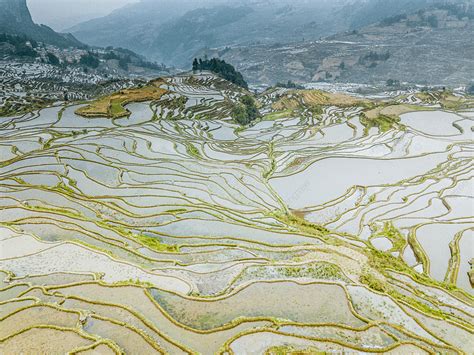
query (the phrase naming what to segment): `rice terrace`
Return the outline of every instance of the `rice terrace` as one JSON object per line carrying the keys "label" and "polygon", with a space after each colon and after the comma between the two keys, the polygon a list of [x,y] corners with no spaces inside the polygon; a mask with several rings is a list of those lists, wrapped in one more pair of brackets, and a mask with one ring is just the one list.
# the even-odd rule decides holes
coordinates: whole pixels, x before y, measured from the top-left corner
{"label": "rice terrace", "polygon": [[[472,354],[474,347],[473,165],[474,97],[467,87],[443,85],[427,87],[390,82],[387,86],[310,82],[301,85],[290,81],[262,88],[255,83],[248,85],[241,74],[221,59],[194,60],[192,70],[179,70],[149,62],[122,49],[99,49],[83,56],[98,56],[98,68],[82,63],[61,66],[36,60],[35,64],[11,55],[1,59],[0,176],[0,354],[311,354],[317,353]],[[129,56],[128,75],[118,65],[124,54]],[[54,47],[32,47],[41,59],[42,50]]]}

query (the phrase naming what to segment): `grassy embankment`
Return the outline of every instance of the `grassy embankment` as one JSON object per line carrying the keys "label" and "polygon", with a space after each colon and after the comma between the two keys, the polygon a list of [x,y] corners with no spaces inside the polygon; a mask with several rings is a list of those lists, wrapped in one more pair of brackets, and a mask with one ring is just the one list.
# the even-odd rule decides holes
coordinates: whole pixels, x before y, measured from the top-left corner
{"label": "grassy embankment", "polygon": [[159,87],[164,82],[160,80],[150,81],[146,86],[138,88],[120,90],[120,91],[97,99],[86,106],[76,110],[76,114],[86,117],[96,117],[117,118],[129,116],[132,113],[125,108],[126,105],[133,102],[141,102],[155,100],[159,100],[168,91]]}
{"label": "grassy embankment", "polygon": [[282,114],[288,115],[289,111],[293,112],[307,109],[315,115],[319,115],[323,113],[323,107],[333,106],[341,108],[354,107],[362,107],[363,111],[360,116],[360,122],[364,125],[366,135],[371,128],[375,127],[384,132],[392,128],[399,129],[405,128],[400,122],[400,115],[410,112],[421,110],[430,110],[428,108],[412,105],[377,101],[360,98],[345,94],[324,92],[320,90],[296,90],[289,92],[283,97],[276,101],[272,106],[273,112],[269,114],[269,118],[278,117]]}

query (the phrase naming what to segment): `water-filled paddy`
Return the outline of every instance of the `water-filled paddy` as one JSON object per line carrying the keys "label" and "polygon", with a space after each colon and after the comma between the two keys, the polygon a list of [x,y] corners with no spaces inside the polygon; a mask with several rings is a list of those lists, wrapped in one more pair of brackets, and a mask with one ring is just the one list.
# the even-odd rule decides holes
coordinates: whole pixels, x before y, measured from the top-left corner
{"label": "water-filled paddy", "polygon": [[[346,295],[342,287],[334,285],[319,284],[301,285],[291,282],[274,282],[270,283],[256,283],[250,285],[227,298],[205,301],[186,299],[156,290],[152,290],[152,294],[155,299],[176,321],[195,329],[211,329],[221,327],[239,317],[258,318],[278,318],[299,323],[335,323],[356,326],[360,326],[365,323],[356,318],[351,312]],[[286,300],[287,304],[282,308],[282,299]]]}
{"label": "water-filled paddy", "polygon": [[[78,106],[46,108],[34,115],[1,120],[0,137],[0,207],[0,266],[2,273],[0,300],[3,318],[29,306],[16,317],[32,318],[34,301],[51,303],[63,328],[33,328],[0,343],[1,351],[32,348],[31,337],[43,343],[45,352],[52,346],[65,352],[81,346],[106,352],[122,347],[130,352],[150,353],[162,348],[170,353],[198,352],[210,355],[226,348],[239,353],[248,348],[261,353],[276,345],[344,351],[368,351],[393,350],[447,352],[462,348],[467,328],[471,331],[472,291],[468,276],[472,254],[472,116],[441,111],[418,111],[401,116],[401,126],[382,131],[375,127],[367,129],[359,118],[364,107],[324,107],[321,114],[309,114],[307,110],[289,112],[275,120],[264,119],[247,128],[230,122],[228,105],[238,94],[221,82],[209,87],[216,78],[203,74],[194,81],[184,76],[169,79],[163,88],[173,90],[156,102],[129,103],[130,117],[117,119],[85,118],[74,114]],[[276,95],[264,95],[262,111],[269,112]],[[46,313],[41,319],[53,326],[55,322]],[[181,108],[174,100],[181,96],[187,98]],[[421,318],[430,326],[430,332],[419,325]],[[66,323],[72,313],[81,319]],[[454,339],[445,338],[443,327]],[[360,339],[367,339],[361,350]]]}

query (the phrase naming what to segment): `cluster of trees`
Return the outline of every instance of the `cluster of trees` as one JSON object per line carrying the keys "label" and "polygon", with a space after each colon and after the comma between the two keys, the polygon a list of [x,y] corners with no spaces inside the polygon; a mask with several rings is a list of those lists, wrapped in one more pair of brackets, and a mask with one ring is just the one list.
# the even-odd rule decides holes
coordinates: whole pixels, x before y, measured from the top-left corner
{"label": "cluster of trees", "polygon": [[161,71],[168,71],[167,67],[163,64],[159,64],[155,62],[151,62],[144,60],[139,57],[133,52],[129,50],[121,48],[114,48],[109,46],[105,49],[109,51],[101,57],[105,60],[118,60],[119,67],[124,70],[128,70],[129,63],[135,63],[135,64],[144,68]]}
{"label": "cluster of trees", "polygon": [[58,57],[52,53],[48,52],[47,55],[47,59],[49,64],[55,65],[59,65],[60,63],[60,61]]}
{"label": "cluster of trees", "polygon": [[377,52],[372,51],[363,57],[362,56],[363,60],[372,61],[385,61],[389,59],[390,57],[390,52],[381,53],[377,53]]}
{"label": "cluster of trees", "polygon": [[394,16],[388,17],[382,20],[380,23],[381,26],[389,26],[407,19],[407,15],[405,14],[400,14]]}
{"label": "cluster of trees", "polygon": [[[38,43],[36,41],[25,36],[9,35],[10,34],[0,33],[0,43],[8,43],[14,47],[14,54],[20,56],[30,57],[34,58],[38,56],[38,53],[33,49],[38,47]],[[27,44],[29,41],[29,45]]]}
{"label": "cluster of trees", "polygon": [[386,61],[390,58],[390,52],[381,53],[373,52],[375,51],[370,51],[369,53],[359,58],[359,64],[370,67],[371,68],[376,66],[377,62],[381,62]]}
{"label": "cluster of trees", "polygon": [[304,89],[304,86],[297,84],[290,80],[289,79],[286,83],[284,82],[277,82],[275,86],[278,87],[282,88],[295,89]]}
{"label": "cluster of trees", "polygon": [[246,125],[250,123],[260,116],[260,114],[256,106],[254,99],[249,95],[245,95],[240,98],[240,103],[236,104],[232,112],[232,116],[234,120],[238,123],[242,125]]}
{"label": "cluster of trees", "polygon": [[107,52],[103,57],[104,60],[119,60],[120,58],[115,52],[111,51],[109,52]]}
{"label": "cluster of trees", "polygon": [[199,59],[195,58],[193,62],[192,67],[193,71],[197,71],[208,70],[214,73],[219,75],[223,78],[233,83],[246,89],[248,89],[248,85],[240,72],[236,71],[232,65],[227,63],[223,60],[216,58],[209,59],[205,56],[204,60],[200,58]]}
{"label": "cluster of trees", "polygon": [[474,83],[473,83],[468,86],[466,91],[471,95],[474,95]]}
{"label": "cluster of trees", "polygon": [[400,81],[398,80],[393,79],[389,79],[386,81],[386,85],[389,87],[399,87],[400,85]]}
{"label": "cluster of trees", "polygon": [[118,63],[120,68],[126,71],[128,70],[128,66],[130,62],[131,64],[131,60],[130,56],[124,56],[119,59],[119,63]]}
{"label": "cluster of trees", "polygon": [[106,47],[107,52],[101,56],[91,52],[81,57],[79,63],[84,66],[95,69],[100,65],[100,59],[107,60],[118,60],[118,64],[121,69],[128,71],[129,67],[129,64],[134,63],[138,66],[154,70],[159,70],[166,71],[168,70],[164,64],[159,64],[142,60],[138,55],[131,51],[124,49],[120,48]]}
{"label": "cluster of trees", "polygon": [[88,52],[88,53],[82,56],[79,61],[80,64],[85,66],[88,67],[95,69],[99,66],[100,62],[99,58],[92,53],[90,52]]}

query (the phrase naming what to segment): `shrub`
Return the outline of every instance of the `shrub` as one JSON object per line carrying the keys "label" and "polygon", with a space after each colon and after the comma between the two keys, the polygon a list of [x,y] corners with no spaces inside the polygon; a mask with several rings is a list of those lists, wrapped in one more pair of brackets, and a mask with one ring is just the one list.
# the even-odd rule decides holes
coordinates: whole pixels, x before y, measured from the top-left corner
{"label": "shrub", "polygon": [[119,67],[122,69],[126,71],[128,70],[128,65],[130,62],[131,61],[129,56],[124,57],[120,58],[119,63]]}
{"label": "shrub", "polygon": [[304,86],[297,84],[290,80],[287,80],[289,81],[285,83],[283,82],[277,82],[276,87],[284,88],[295,89],[304,89]]}
{"label": "shrub", "polygon": [[56,56],[52,53],[48,52],[47,54],[48,60],[49,63],[53,65],[59,65],[60,63],[60,62],[57,56]]}
{"label": "shrub", "polygon": [[103,56],[103,59],[108,60],[115,60],[113,59],[117,60],[120,59],[119,56],[112,51],[107,53]]}
{"label": "shrub", "polygon": [[89,52],[88,54],[84,55],[80,58],[80,64],[94,69],[98,67],[100,63],[99,59],[96,56]]}
{"label": "shrub", "polygon": [[233,108],[232,115],[233,119],[238,123],[242,125],[246,125],[250,123],[258,117],[261,116],[259,112],[252,97],[248,95],[241,96],[240,102]]}

